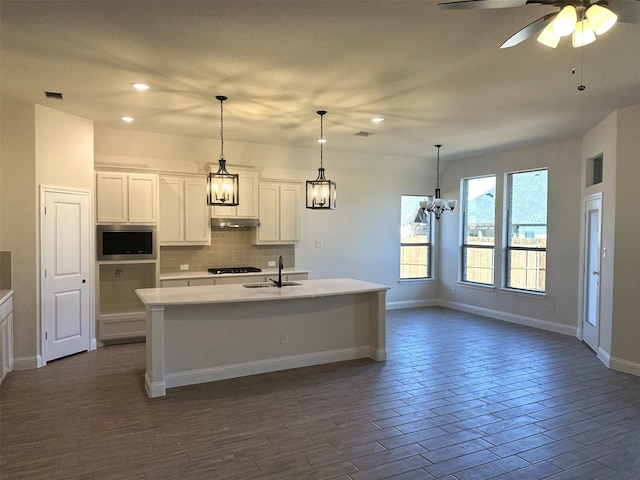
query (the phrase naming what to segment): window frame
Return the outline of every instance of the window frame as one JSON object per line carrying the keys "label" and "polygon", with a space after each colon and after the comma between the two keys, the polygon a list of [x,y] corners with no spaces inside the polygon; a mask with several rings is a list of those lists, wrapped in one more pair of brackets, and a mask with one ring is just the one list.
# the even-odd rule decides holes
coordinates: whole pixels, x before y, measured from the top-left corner
{"label": "window frame", "polygon": [[[493,220],[493,228],[495,233],[496,227],[496,200],[495,195],[497,184],[497,174],[489,174],[464,178],[461,181],[461,217],[460,240],[460,267],[459,274],[460,282],[471,285],[491,288],[495,287],[495,262],[496,240],[494,232],[494,240],[492,245],[472,244],[466,242],[468,227],[467,218],[468,220],[468,181],[485,178],[494,178],[494,194],[493,201],[494,205]],[[466,261],[467,257],[467,251],[470,249],[485,250],[490,250],[492,254],[491,275],[491,283],[486,283],[467,279],[468,270]]]}
{"label": "window frame", "polygon": [[[402,241],[403,235],[402,236],[403,219],[400,220],[400,246],[399,251],[400,255],[399,268],[399,282],[414,282],[425,281],[434,279],[433,258],[433,232],[434,228],[433,215],[430,211],[428,214],[429,218],[427,238],[427,242],[416,243],[414,242],[408,243]],[[402,251],[403,247],[426,247],[426,257],[427,261],[426,270],[426,276],[416,277],[402,277]],[[422,201],[426,201],[431,196],[422,194],[401,194],[401,208],[404,197],[419,197]]]}
{"label": "window frame", "polygon": [[[547,243],[548,237],[548,177],[549,171],[547,167],[510,172],[506,173],[506,181],[504,227],[504,251],[503,266],[504,270],[503,275],[504,280],[503,284],[505,289],[526,294],[546,295],[546,258],[544,263],[545,267],[545,289],[536,289],[517,287],[511,285],[512,276],[511,273],[511,256],[512,252],[528,252],[535,253],[537,257],[541,253],[547,254],[548,247]],[[547,209],[545,213],[546,223],[541,223],[521,224],[532,227],[545,227],[545,247],[535,246],[513,246],[511,243],[512,216],[513,180],[514,175],[522,174],[545,171],[547,176],[546,187],[547,199],[546,203]]]}

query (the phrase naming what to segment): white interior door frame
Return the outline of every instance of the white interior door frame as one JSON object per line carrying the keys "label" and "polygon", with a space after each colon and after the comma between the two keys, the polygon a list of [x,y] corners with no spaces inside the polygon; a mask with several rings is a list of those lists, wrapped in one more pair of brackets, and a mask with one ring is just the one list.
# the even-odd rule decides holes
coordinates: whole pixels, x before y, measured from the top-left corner
{"label": "white interior door frame", "polygon": [[89,242],[91,246],[89,250],[89,269],[87,277],[90,283],[89,294],[89,332],[90,342],[88,350],[93,350],[97,348],[95,325],[95,236],[92,194],[90,190],[64,188],[40,185],[40,190],[39,255],[39,275],[38,296],[40,303],[38,311],[40,316],[38,324],[39,328],[38,335],[40,345],[37,365],[39,369],[47,364],[46,317],[44,309],[46,304],[45,299],[45,250],[46,216],[45,212],[47,193],[55,193],[81,196],[86,197],[89,211]]}
{"label": "white interior door frame", "polygon": [[[600,284],[602,229],[602,192],[583,197],[583,216],[584,222],[582,244],[583,249],[581,257],[580,303],[579,308],[580,339],[587,343],[594,351],[598,352],[599,342],[600,317],[599,313],[600,301]],[[598,231],[592,231],[595,225]]]}

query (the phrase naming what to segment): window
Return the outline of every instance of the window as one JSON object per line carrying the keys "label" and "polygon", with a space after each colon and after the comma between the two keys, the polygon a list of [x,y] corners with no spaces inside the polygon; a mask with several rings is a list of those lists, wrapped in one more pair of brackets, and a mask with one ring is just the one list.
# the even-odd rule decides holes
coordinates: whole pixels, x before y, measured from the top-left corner
{"label": "window", "polygon": [[463,221],[462,236],[462,281],[490,285],[494,285],[495,215],[495,194],[496,176],[491,176],[465,179],[463,185],[462,217]]}
{"label": "window", "polygon": [[414,279],[431,278],[432,251],[431,238],[431,214],[420,211],[420,201],[427,201],[427,196],[407,195],[401,195],[401,230],[400,263],[400,279]]}
{"label": "window", "polygon": [[506,287],[521,290],[540,292],[545,292],[546,272],[547,215],[547,169],[509,174],[507,180],[507,222],[506,275]]}

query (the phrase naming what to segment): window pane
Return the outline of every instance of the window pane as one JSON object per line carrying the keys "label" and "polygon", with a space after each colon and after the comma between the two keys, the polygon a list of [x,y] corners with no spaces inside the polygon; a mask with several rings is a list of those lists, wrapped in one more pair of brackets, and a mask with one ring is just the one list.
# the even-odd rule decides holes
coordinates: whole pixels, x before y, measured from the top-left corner
{"label": "window pane", "polygon": [[494,248],[484,248],[464,247],[464,263],[466,266],[464,273],[463,280],[470,282],[492,285],[494,276],[493,274],[494,266]]}
{"label": "window pane", "polygon": [[465,179],[463,183],[463,232],[462,281],[493,285],[494,281],[495,214],[495,196],[496,176]]}
{"label": "window pane", "polygon": [[431,250],[430,246],[431,238],[431,214],[422,212],[420,208],[420,201],[427,201],[427,196],[407,195],[401,195],[401,241],[400,264],[400,279],[430,278]]}
{"label": "window pane", "polygon": [[545,292],[546,274],[547,219],[547,189],[548,173],[546,169],[526,172],[513,173],[508,176],[508,204],[507,208],[508,244],[506,258],[506,287],[538,292]]}
{"label": "window pane", "polygon": [[401,278],[424,278],[429,277],[429,247],[425,245],[419,246],[401,246]]}
{"label": "window pane", "polygon": [[510,228],[509,245],[546,246],[547,204],[547,170],[541,170],[510,174],[510,191],[509,222]]}
{"label": "window pane", "polygon": [[510,249],[508,263],[510,267],[509,270],[509,287],[511,288],[528,290],[541,292],[545,292],[546,276],[546,251],[541,251]]}
{"label": "window pane", "polygon": [[465,180],[465,203],[464,207],[466,212],[463,244],[475,244],[477,243],[494,245],[495,215],[495,184],[496,180],[494,176],[491,177],[474,178]]}

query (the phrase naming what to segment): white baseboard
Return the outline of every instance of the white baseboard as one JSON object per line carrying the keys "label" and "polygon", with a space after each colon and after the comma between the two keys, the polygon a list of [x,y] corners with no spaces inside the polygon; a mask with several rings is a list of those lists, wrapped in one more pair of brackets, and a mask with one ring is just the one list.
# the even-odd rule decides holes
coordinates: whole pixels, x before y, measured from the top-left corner
{"label": "white baseboard", "polygon": [[521,325],[533,327],[558,333],[574,336],[576,335],[576,326],[563,325],[539,319],[499,311],[471,305],[441,300],[438,305],[452,309],[489,317],[500,320]]}
{"label": "white baseboard", "polygon": [[35,356],[21,357],[15,357],[13,360],[13,370],[25,370],[39,368],[42,366],[42,359],[40,355]]}
{"label": "white baseboard", "polygon": [[156,382],[154,383],[150,382],[148,377],[145,373],[145,388],[149,397],[153,398],[163,396],[167,393],[166,392],[165,382]]}
{"label": "white baseboard", "polygon": [[637,376],[640,376],[640,364],[638,363],[615,357],[610,357],[609,367],[612,369]]}
{"label": "white baseboard", "polygon": [[89,351],[92,351],[96,349],[97,347],[97,343],[96,338],[92,338],[94,339],[91,339],[90,344]]}
{"label": "white baseboard", "polygon": [[439,301],[432,299],[428,299],[426,300],[414,300],[406,301],[390,302],[386,303],[386,310],[391,310],[413,308],[435,306],[439,306]]}
{"label": "white baseboard", "polygon": [[[209,368],[165,374],[164,381],[167,388],[214,381],[283,370],[302,367],[369,357],[369,346],[327,351],[308,354],[289,356],[259,361],[248,362]],[[147,383],[147,392],[155,387]],[[383,354],[386,358],[386,350]]]}
{"label": "white baseboard", "polygon": [[611,355],[607,352],[601,347],[598,348],[597,356],[603,364],[609,368],[611,368]]}

